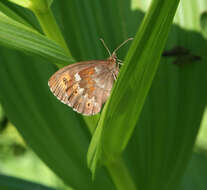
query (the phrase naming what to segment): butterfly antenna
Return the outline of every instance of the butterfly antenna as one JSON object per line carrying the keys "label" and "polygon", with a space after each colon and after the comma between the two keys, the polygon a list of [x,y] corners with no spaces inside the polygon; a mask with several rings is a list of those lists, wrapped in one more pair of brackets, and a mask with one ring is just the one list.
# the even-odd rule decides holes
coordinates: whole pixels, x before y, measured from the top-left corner
{"label": "butterfly antenna", "polygon": [[111,53],[109,49],[102,38],[100,39],[104,46],[108,52],[111,57]]}
{"label": "butterfly antenna", "polygon": [[128,39],[121,43],[113,52],[114,53],[121,47],[127,43],[129,41],[134,39],[132,38],[128,38]]}

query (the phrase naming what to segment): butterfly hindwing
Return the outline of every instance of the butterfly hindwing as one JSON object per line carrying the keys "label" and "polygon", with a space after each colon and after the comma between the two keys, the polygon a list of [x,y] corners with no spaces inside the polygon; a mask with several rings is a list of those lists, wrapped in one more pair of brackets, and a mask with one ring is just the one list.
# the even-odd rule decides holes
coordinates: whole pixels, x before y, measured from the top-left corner
{"label": "butterfly hindwing", "polygon": [[98,113],[101,109],[102,105],[107,99],[110,94],[114,81],[113,73],[109,71],[108,66],[106,61],[89,61],[85,62],[81,62],[70,65],[63,68],[58,71],[50,78],[48,83],[50,88],[53,93],[59,100],[73,108],[76,111],[85,115],[93,115]]}

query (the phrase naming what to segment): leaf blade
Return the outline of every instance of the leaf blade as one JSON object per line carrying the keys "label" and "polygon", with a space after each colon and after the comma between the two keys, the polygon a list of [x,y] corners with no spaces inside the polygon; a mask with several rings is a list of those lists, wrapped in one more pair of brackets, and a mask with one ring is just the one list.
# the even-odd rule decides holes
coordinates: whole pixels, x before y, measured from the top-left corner
{"label": "leaf blade", "polygon": [[59,47],[56,43],[48,39],[44,36],[40,34],[36,31],[35,30],[15,21],[4,14],[0,12],[0,43],[7,46],[23,51],[24,51],[38,55],[60,63],[61,64],[71,63],[74,62],[73,58],[66,55],[66,54],[63,49],[64,48]]}
{"label": "leaf blade", "polygon": [[35,183],[28,181],[13,177],[0,174],[0,188],[6,190],[36,190],[34,189],[43,190],[54,190],[56,189],[52,188],[36,183]]}

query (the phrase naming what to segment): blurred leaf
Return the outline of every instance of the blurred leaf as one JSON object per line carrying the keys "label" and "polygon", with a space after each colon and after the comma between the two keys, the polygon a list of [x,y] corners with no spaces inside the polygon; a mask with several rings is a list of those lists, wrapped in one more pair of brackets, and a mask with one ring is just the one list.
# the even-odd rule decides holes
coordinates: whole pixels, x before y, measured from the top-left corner
{"label": "blurred leaf", "polygon": [[1,175],[0,173],[0,189],[5,190],[56,190],[53,188],[47,187],[40,184],[35,183],[28,181],[13,177],[9,176]]}
{"label": "blurred leaf", "polygon": [[8,0],[11,2],[23,7],[28,8],[31,6],[31,0]]}
{"label": "blurred leaf", "polygon": [[18,5],[29,9],[33,9],[44,10],[44,9],[49,7],[52,4],[53,0],[9,0],[9,1]]}
{"label": "blurred leaf", "polygon": [[53,0],[46,0],[49,5],[50,7],[53,2]]}
{"label": "blurred leaf", "polygon": [[206,152],[199,151],[194,153],[191,160],[190,161],[184,176],[180,187],[179,189],[182,190],[206,190],[207,188],[207,183],[206,179],[207,173],[207,157]]}
{"label": "blurred leaf", "polygon": [[8,120],[3,109],[1,103],[0,106],[0,133],[5,129],[8,123]]}
{"label": "blurred leaf", "polygon": [[5,114],[1,105],[0,103],[0,124],[1,122],[5,116]]}
{"label": "blurred leaf", "polygon": [[198,135],[196,139],[196,147],[197,147],[207,150],[207,107],[205,107],[205,109],[201,123],[200,129]]}
{"label": "blurred leaf", "polygon": [[202,32],[205,38],[207,38],[207,12],[203,12],[200,18],[200,21]]}

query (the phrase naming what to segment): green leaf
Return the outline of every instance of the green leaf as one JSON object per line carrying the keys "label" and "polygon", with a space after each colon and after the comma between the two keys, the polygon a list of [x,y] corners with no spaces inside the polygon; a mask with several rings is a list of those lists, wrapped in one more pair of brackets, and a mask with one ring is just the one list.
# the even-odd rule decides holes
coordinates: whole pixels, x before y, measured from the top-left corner
{"label": "green leaf", "polygon": [[[124,153],[124,156],[134,178],[137,182],[138,187],[142,189],[166,189],[170,190],[178,189],[178,185],[185,171],[187,165],[191,157],[192,151],[206,104],[207,91],[206,86],[207,79],[206,72],[206,61],[202,55],[200,60],[190,60],[182,54],[178,51],[176,55],[164,57],[161,61],[159,69],[154,80],[143,110],[133,136]],[[179,8],[176,17],[176,22],[171,29],[166,47],[167,50],[177,47],[182,47],[187,49],[193,54],[192,50],[201,50],[204,52],[206,50],[204,45],[206,42],[201,33],[197,31],[200,15],[206,9],[207,1],[192,1],[189,5],[189,1],[185,0]],[[135,165],[137,169],[134,169]]]}
{"label": "green leaf", "polygon": [[5,115],[5,113],[3,109],[1,103],[0,105],[0,133],[6,126],[8,121]]}
{"label": "green leaf", "polygon": [[200,22],[201,28],[203,30],[201,30],[203,34],[205,37],[206,39],[207,37],[207,12],[203,12],[200,18]]}
{"label": "green leaf", "polygon": [[4,14],[12,19],[25,25],[29,27],[31,27],[31,25],[20,16],[16,13],[10,9],[5,5],[1,2],[0,3],[0,11]]}
{"label": "green leaf", "polygon": [[[177,13],[176,22],[173,26],[165,49],[169,51],[178,46],[182,46],[191,53],[186,56],[165,56],[161,61],[160,67],[150,91],[136,128],[124,154],[124,160],[121,165],[127,170],[118,174],[115,166],[119,166],[119,162],[110,162],[106,167],[110,174],[107,174],[105,169],[101,168],[97,171],[95,180],[91,183],[91,176],[85,162],[90,135],[80,115],[73,113],[71,109],[60,103],[48,92],[47,80],[56,70],[50,65],[37,58],[27,57],[2,48],[0,59],[0,98],[7,114],[29,144],[43,161],[59,176],[68,184],[77,189],[115,189],[113,182],[121,185],[129,181],[120,176],[127,174],[139,189],[148,190],[172,190],[176,189],[191,155],[192,149],[206,103],[206,63],[203,57],[206,51],[205,46],[206,41],[203,37],[200,28],[200,16],[206,8],[206,0],[193,1],[183,0]],[[147,4],[147,1],[117,1],[70,1],[54,1],[53,8],[58,24],[64,33],[65,38],[75,59],[79,61],[94,59],[106,59],[108,55],[99,40],[102,36],[111,51],[127,38],[133,37],[145,13],[135,8],[138,4]],[[124,58],[128,49],[128,45],[117,52],[120,59]],[[197,56],[199,52],[202,52],[200,61],[190,60],[188,56]],[[122,115],[124,109],[120,109],[117,114]],[[93,133],[97,115],[93,127],[90,128]]]}
{"label": "green leaf", "polygon": [[[40,59],[33,57],[24,56],[13,51],[2,49],[0,59],[1,68],[0,73],[1,82],[0,87],[0,98],[7,114],[10,120],[18,129],[28,144],[55,173],[63,179],[66,184],[78,189],[106,189],[114,189],[114,186],[104,171],[101,172],[98,178],[93,183],[91,180],[91,176],[86,164],[86,153],[89,142],[89,134],[81,116],[72,111],[72,109],[58,101],[49,90],[47,83],[49,78],[56,70],[51,64],[47,64]],[[13,81],[11,85],[8,85],[9,81]],[[12,91],[16,93],[14,97]]]}
{"label": "green leaf", "polygon": [[121,69],[119,80],[117,81],[108,104],[107,105],[107,111],[102,113],[101,117],[103,122],[102,145],[103,151],[107,154],[107,158],[112,159],[112,160],[124,150],[131,136],[137,122],[147,94],[158,66],[161,54],[164,47],[173,18],[179,1],[164,1],[154,1],[153,2],[137,34],[125,60],[123,69]]}
{"label": "green leaf", "polygon": [[[103,126],[103,121],[101,117],[98,123],[98,127],[97,125],[95,132],[91,134],[93,134],[93,136],[91,140],[87,155],[87,163],[88,167],[91,171],[92,172],[92,176],[93,180],[95,178],[95,174],[99,159],[102,149],[101,145],[101,141]],[[106,107],[104,107],[103,112],[103,114],[106,110]]]}
{"label": "green leaf", "polygon": [[82,118],[70,108],[57,100],[49,90],[47,83],[49,78],[56,70],[53,66],[37,58],[32,59],[28,56],[24,56],[13,51],[1,49],[1,53],[0,62],[1,66],[0,73],[0,89],[1,87],[0,99],[6,113],[10,120],[17,128],[27,143],[54,172],[64,180],[64,182],[77,189],[85,189],[86,185],[90,189],[97,189],[100,183],[102,184],[102,189],[108,188],[113,190],[113,186],[104,171],[99,174],[103,177],[97,179],[92,184],[91,176],[86,164],[86,152],[89,142],[89,134]]}
{"label": "green leaf", "polygon": [[32,10],[34,10],[44,13],[44,11],[48,9],[50,6],[53,0],[28,0],[31,2],[31,6],[29,8]]}
{"label": "green leaf", "polygon": [[1,12],[0,13],[0,42],[2,45],[6,45],[13,48],[23,51],[38,55],[49,59],[59,63],[60,64],[62,64],[74,62],[73,58],[70,57],[66,55],[65,51],[54,42],[48,39],[44,36],[40,34],[36,31],[35,30],[13,20]]}
{"label": "green leaf", "polygon": [[8,0],[11,2],[23,7],[27,8],[31,7],[31,3],[32,5],[31,0]]}
{"label": "green leaf", "polygon": [[9,176],[1,175],[0,173],[0,189],[5,190],[38,190],[36,189],[41,190],[56,190],[53,188],[47,187],[43,185],[35,183],[28,181],[13,177]]}
{"label": "green leaf", "polygon": [[206,177],[207,175],[207,164],[206,166],[207,158],[206,151],[198,151],[200,152],[196,152],[192,155],[192,159],[190,161],[185,173],[181,184],[179,189],[182,190],[205,190],[207,187]]}
{"label": "green leaf", "polygon": [[25,8],[32,9],[30,10],[35,9],[41,11],[43,11],[49,7],[50,7],[53,1],[54,0],[9,0],[9,1]]}

